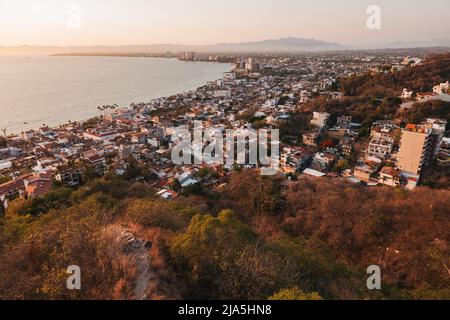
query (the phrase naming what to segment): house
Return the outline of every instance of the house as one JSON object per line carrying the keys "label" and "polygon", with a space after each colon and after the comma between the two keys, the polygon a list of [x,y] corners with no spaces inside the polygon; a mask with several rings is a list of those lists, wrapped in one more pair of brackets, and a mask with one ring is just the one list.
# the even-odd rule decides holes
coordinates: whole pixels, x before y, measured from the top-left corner
{"label": "house", "polygon": [[418,92],[416,95],[416,99],[417,101],[421,101],[427,99],[433,98],[436,94],[437,93],[431,92]]}
{"label": "house", "polygon": [[81,182],[83,171],[81,168],[72,168],[66,165],[62,165],[64,166],[59,166],[56,171],[55,178],[55,180],[69,186],[77,186],[81,184]]}
{"label": "house", "polygon": [[399,186],[401,182],[401,172],[398,170],[392,167],[385,167],[380,171],[379,178],[379,183],[389,186],[394,187]]}
{"label": "house", "polygon": [[388,159],[390,156],[392,152],[394,145],[394,141],[393,137],[386,138],[382,138],[374,137],[369,144],[368,150],[367,152],[369,156],[379,157],[381,159]]}
{"label": "house", "polygon": [[31,197],[38,197],[43,195],[52,189],[52,173],[40,173],[38,174],[29,174],[23,175],[15,179],[4,184],[0,185],[0,200],[9,200],[25,195],[25,194]]}
{"label": "house", "polygon": [[445,167],[450,166],[450,138],[443,138],[438,151],[437,158],[437,164],[440,166]]}
{"label": "house", "polygon": [[422,59],[417,57],[412,57],[408,56],[403,59],[402,64],[403,65],[408,66],[406,65],[416,66],[421,65],[422,61]]}
{"label": "house", "polygon": [[351,125],[352,120],[352,116],[341,116],[337,118],[337,120],[336,127],[343,128],[349,128]]}
{"label": "house", "polygon": [[306,132],[302,135],[303,141],[304,144],[308,146],[313,146],[313,147],[317,146],[318,141],[322,134],[322,132],[320,128],[314,128],[313,130]]}
{"label": "house", "polygon": [[331,98],[334,99],[342,99],[344,97],[344,93],[340,92],[332,92],[331,94]]}
{"label": "house", "polygon": [[372,174],[373,174],[377,171],[373,167],[366,164],[364,165],[355,167],[354,170],[353,176],[357,179],[364,182],[369,183],[371,179]]}
{"label": "house", "polygon": [[354,139],[345,136],[341,139],[340,140],[339,144],[339,148],[342,154],[345,156],[349,157],[352,153],[353,151]]}
{"label": "house", "polygon": [[42,173],[40,174],[31,176],[30,178],[25,180],[25,186],[26,192],[29,197],[38,197],[42,196],[51,190],[52,186],[52,174],[50,173]]}
{"label": "house", "polygon": [[148,142],[147,139],[147,134],[143,133],[134,133],[136,134],[132,134],[131,138],[131,142],[137,144],[144,144]]}
{"label": "house", "polygon": [[387,136],[384,135],[392,135],[395,130],[399,129],[399,126],[394,123],[393,121],[389,120],[381,120],[373,123],[371,129],[371,133],[370,137],[379,137],[383,138]]}
{"label": "house", "polygon": [[83,156],[86,161],[88,166],[97,174],[100,175],[104,175],[106,170],[106,162],[105,158],[91,151],[92,152],[85,152]]}
{"label": "house", "polygon": [[25,191],[25,187],[23,179],[19,178],[13,180],[6,183],[0,185],[0,199],[4,200],[5,199],[13,199],[18,197],[22,195]]}
{"label": "house", "polygon": [[304,170],[303,173],[304,174],[315,177],[323,177],[327,175],[319,171],[309,168],[308,168]]}
{"label": "house", "polygon": [[183,188],[185,188],[189,186],[194,185],[198,183],[198,180],[194,179],[189,179],[185,181],[181,184],[182,189]]}
{"label": "house", "polygon": [[326,126],[329,119],[330,118],[330,114],[325,112],[314,112],[313,115],[313,119],[311,120],[311,124],[318,127],[322,128]]}
{"label": "house", "polygon": [[317,171],[324,172],[328,170],[332,166],[336,159],[336,156],[332,154],[326,153],[316,153],[313,158],[311,163],[310,168],[315,170]]}
{"label": "house", "polygon": [[449,81],[445,82],[447,83],[442,83],[438,85],[433,87],[433,92],[439,95],[444,94],[450,93],[449,92]]}
{"label": "house", "polygon": [[12,168],[13,164],[11,161],[5,160],[1,160],[0,163],[0,171],[3,170]]}
{"label": "house", "polygon": [[22,136],[23,139],[28,140],[29,140],[36,136],[37,132],[36,132],[32,130],[30,131],[22,132],[21,136]]}
{"label": "house", "polygon": [[407,90],[409,89],[404,88],[402,93],[401,96],[402,99],[411,99],[414,92],[412,91]]}
{"label": "house", "polygon": [[111,140],[117,137],[118,136],[118,132],[116,131],[109,131],[99,132],[91,130],[89,130],[85,132],[84,131],[83,135],[85,138],[90,139],[96,141],[106,141]]}
{"label": "house", "polygon": [[157,193],[157,195],[166,200],[168,200],[176,198],[178,195],[175,191],[167,189],[163,189]]}

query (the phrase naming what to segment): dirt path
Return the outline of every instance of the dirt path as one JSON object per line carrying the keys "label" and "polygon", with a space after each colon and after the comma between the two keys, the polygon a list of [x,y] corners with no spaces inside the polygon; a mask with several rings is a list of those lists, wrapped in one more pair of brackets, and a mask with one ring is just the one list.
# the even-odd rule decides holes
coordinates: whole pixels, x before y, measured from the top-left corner
{"label": "dirt path", "polygon": [[151,243],[143,239],[138,238],[130,231],[126,227],[120,226],[114,226],[107,231],[114,237],[115,241],[119,244],[122,249],[124,254],[135,261],[136,264],[137,274],[133,291],[134,298],[138,300],[143,300],[147,299],[146,292],[150,282],[150,280],[155,278],[155,274],[151,269],[151,258],[150,253]]}
{"label": "dirt path", "polygon": [[152,271],[150,269],[150,257],[147,248],[143,245],[139,250],[135,252],[137,263],[137,269],[138,275],[137,275],[135,287],[133,291],[135,297],[139,300],[144,300],[147,298],[145,294],[149,284],[150,280],[153,275]]}

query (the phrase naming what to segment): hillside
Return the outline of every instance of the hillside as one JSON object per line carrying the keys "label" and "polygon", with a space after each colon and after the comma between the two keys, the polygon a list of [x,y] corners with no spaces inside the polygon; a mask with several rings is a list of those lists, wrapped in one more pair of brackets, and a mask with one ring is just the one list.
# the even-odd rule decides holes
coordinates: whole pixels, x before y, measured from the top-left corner
{"label": "hillside", "polygon": [[[0,298],[31,299],[183,299],[261,299],[282,297],[288,292],[298,292],[303,298],[344,299],[450,298],[450,279],[446,266],[450,266],[450,191],[420,188],[413,192],[387,188],[364,188],[336,180],[321,180],[306,178],[288,184],[277,178],[263,178],[253,171],[235,172],[220,191],[204,191],[195,196],[184,196],[169,202],[156,199],[151,188],[112,176],[92,181],[75,191],[54,190],[65,195],[57,198],[49,196],[38,202],[20,200],[13,203],[0,223]],[[372,264],[380,265],[383,271],[383,290],[377,294],[367,291],[365,269]],[[66,267],[79,264],[83,273],[83,291],[66,291]],[[41,215],[30,215],[38,204]]]}
{"label": "hillside", "polygon": [[442,54],[428,57],[425,62],[421,65],[413,67],[407,67],[399,72],[389,73],[381,73],[374,75],[368,74],[341,79],[340,84],[341,89],[347,96],[376,96],[381,94],[386,96],[399,96],[404,88],[418,92],[429,92],[433,90],[434,85],[450,80],[450,54]]}

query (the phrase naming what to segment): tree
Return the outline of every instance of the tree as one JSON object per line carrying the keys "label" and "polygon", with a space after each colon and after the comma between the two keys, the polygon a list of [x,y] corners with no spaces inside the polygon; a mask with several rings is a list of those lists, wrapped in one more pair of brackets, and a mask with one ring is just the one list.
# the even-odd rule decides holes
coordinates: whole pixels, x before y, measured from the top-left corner
{"label": "tree", "polygon": [[13,179],[9,176],[0,176],[0,185],[10,181]]}
{"label": "tree", "polygon": [[256,239],[254,234],[249,227],[239,220],[233,212],[229,210],[224,210],[216,217],[209,215],[198,215],[194,216],[186,232],[182,233],[173,240],[171,248],[171,255],[173,256],[178,267],[189,279],[191,289],[190,294],[197,298],[217,298],[221,297],[221,289],[222,283],[220,279],[223,272],[223,266],[233,262],[231,258],[234,253],[238,252],[250,244],[255,243]]}
{"label": "tree", "polygon": [[289,289],[284,289],[269,297],[269,300],[318,300],[322,300],[322,299],[318,293],[311,293],[307,294],[302,291],[296,287]]}

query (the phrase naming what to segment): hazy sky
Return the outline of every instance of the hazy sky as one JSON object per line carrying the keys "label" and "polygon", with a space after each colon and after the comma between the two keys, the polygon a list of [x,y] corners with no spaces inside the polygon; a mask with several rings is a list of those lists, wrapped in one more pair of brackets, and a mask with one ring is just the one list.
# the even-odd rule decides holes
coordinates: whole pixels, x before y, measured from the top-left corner
{"label": "hazy sky", "polygon": [[[184,44],[210,44],[224,42],[238,42],[290,36],[309,38],[337,42],[344,44],[370,44],[417,40],[438,39],[450,39],[450,0],[245,0],[0,0],[0,45],[96,45],[173,43]],[[366,26],[367,15],[366,10],[369,5],[377,5],[381,7],[381,30],[369,31]],[[69,19],[72,5],[78,6],[81,10],[80,29],[70,29],[66,25],[76,26],[76,19]]]}

